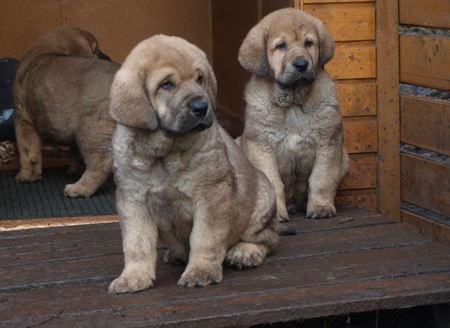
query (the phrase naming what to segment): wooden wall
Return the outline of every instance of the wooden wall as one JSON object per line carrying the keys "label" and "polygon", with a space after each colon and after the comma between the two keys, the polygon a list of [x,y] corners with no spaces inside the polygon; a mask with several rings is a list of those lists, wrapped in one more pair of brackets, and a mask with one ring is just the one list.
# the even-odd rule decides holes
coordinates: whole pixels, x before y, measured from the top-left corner
{"label": "wooden wall", "polygon": [[[431,99],[423,96],[401,94],[400,99],[400,141],[405,144],[400,156],[401,160],[401,194],[402,206],[401,213],[402,221],[412,223],[418,226],[423,234],[438,241],[450,244],[450,157],[450,101]],[[399,38],[399,80],[403,83],[450,92],[450,38],[425,35],[401,34]],[[446,0],[430,0],[425,3],[419,0],[399,0],[399,24],[404,25],[412,25],[440,29],[450,29],[450,2]]]}
{"label": "wooden wall", "polygon": [[99,41],[100,49],[114,61],[122,63],[128,54],[139,42],[156,34],[176,35],[184,38],[200,47],[212,61],[211,10],[211,0],[192,0],[188,1],[170,0],[135,0],[131,1],[119,0],[98,1],[94,0],[16,0],[12,1],[0,0],[0,38],[1,42],[0,53],[0,58],[9,57],[21,59],[30,45],[42,34],[64,24],[70,24],[90,31]]}

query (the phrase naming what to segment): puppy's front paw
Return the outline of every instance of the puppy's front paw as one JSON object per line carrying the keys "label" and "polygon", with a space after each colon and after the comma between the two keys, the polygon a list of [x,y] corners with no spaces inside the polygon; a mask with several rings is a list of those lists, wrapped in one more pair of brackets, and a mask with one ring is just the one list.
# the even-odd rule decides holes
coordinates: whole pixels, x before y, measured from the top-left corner
{"label": "puppy's front paw", "polygon": [[237,267],[239,269],[256,267],[262,264],[266,256],[269,251],[267,247],[268,246],[257,244],[240,242],[231,248],[228,252],[226,256],[226,260],[229,265]]}
{"label": "puppy's front paw", "polygon": [[154,279],[149,277],[127,276],[121,276],[116,279],[110,284],[108,289],[108,293],[116,293],[114,294],[128,293],[128,292],[132,293],[153,287],[154,285]]}
{"label": "puppy's front paw", "polygon": [[20,170],[18,174],[17,174],[15,178],[15,182],[26,183],[30,183],[42,180],[42,175],[40,172],[36,172],[32,171],[33,172],[27,172],[23,170]]}
{"label": "puppy's front paw", "polygon": [[322,206],[308,206],[307,211],[307,218],[318,219],[324,218],[328,218],[332,217],[336,215],[336,210],[334,206],[330,205],[326,205]]}
{"label": "puppy's front paw", "polygon": [[286,222],[290,220],[289,215],[287,211],[278,211],[277,214],[277,218],[279,222]]}
{"label": "puppy's front paw", "polygon": [[215,284],[221,282],[223,275],[223,269],[221,265],[214,265],[210,268],[199,268],[187,269],[182,275],[178,282],[179,286],[193,287],[198,286],[206,286],[210,284]]}
{"label": "puppy's front paw", "polygon": [[73,184],[69,184],[65,186],[64,191],[64,195],[68,197],[72,197],[74,198],[81,197],[90,197],[95,191],[80,185],[77,183]]}

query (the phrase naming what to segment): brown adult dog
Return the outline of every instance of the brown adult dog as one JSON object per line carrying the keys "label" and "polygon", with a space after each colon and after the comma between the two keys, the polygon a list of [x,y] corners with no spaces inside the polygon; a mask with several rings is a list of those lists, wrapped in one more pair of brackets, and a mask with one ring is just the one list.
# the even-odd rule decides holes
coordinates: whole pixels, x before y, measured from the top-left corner
{"label": "brown adult dog", "polygon": [[32,45],[19,65],[13,87],[13,101],[15,130],[20,156],[21,169],[15,178],[16,182],[34,182],[42,179],[42,163],[41,146],[42,140],[70,146],[71,162],[69,173],[81,173],[83,168],[80,164],[81,158],[85,161],[86,169],[79,182],[65,186],[64,195],[71,197],[90,197],[108,177],[112,162],[110,146],[116,123],[109,117],[109,92],[115,72],[119,69],[119,65],[110,61],[98,48],[98,42],[92,34],[72,26],[64,26],[45,34]]}
{"label": "brown adult dog", "polygon": [[116,196],[118,212],[122,230],[125,267],[120,277],[113,281],[109,287],[109,292],[122,293],[142,290],[153,286],[156,275],[157,241],[159,236],[169,249],[164,256],[164,261],[170,263],[187,262],[187,266],[178,283],[188,287],[208,285],[222,281],[222,265],[224,261],[239,268],[259,266],[277,243],[279,226],[276,216],[276,201],[273,187],[263,173],[255,169],[235,142],[216,121],[216,80],[205,54],[197,47],[180,38],[158,35],[142,42],[132,51],[117,74],[112,85],[110,111],[111,115],[118,123],[113,142],[113,167],[117,188]]}
{"label": "brown adult dog", "polygon": [[288,220],[287,201],[295,210],[297,206],[307,207],[307,216],[311,218],[321,218],[334,216],[336,212],[334,200],[338,186],[348,168],[348,156],[343,145],[344,136],[339,104],[337,98],[335,84],[323,66],[333,57],[335,50],[334,41],[322,22],[300,10],[289,8],[270,13],[248,33],[239,51],[239,61],[244,68],[254,74],[246,87],[245,96],[247,101],[245,130],[239,142],[254,166],[264,172],[275,187],[276,192],[279,220]]}

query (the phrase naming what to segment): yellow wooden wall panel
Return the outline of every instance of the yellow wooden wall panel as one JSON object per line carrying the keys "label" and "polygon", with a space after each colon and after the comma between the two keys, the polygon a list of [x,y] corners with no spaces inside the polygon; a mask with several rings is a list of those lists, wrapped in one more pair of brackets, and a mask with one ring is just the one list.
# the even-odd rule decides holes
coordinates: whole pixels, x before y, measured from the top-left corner
{"label": "yellow wooden wall panel", "polygon": [[399,14],[400,24],[422,26],[438,28],[450,28],[450,0],[399,0]]}
{"label": "yellow wooden wall panel", "polygon": [[323,21],[329,32],[336,41],[356,41],[375,40],[375,8],[373,3],[364,3],[363,5],[359,4],[338,4],[316,5],[317,4],[304,5],[304,11]]}
{"label": "yellow wooden wall panel", "polygon": [[374,42],[356,42],[354,43],[338,43],[336,49],[335,56],[325,67],[326,69],[334,79],[355,79],[376,78],[376,50]]}
{"label": "yellow wooden wall panel", "polygon": [[338,98],[340,103],[342,116],[344,117],[361,116],[372,116],[376,115],[376,83],[373,79],[368,81],[364,80],[350,81],[342,80],[337,82],[337,88]]}
{"label": "yellow wooden wall panel", "polygon": [[436,37],[417,35],[400,35],[400,81],[404,83],[423,86],[433,88],[450,91],[450,38]]}
{"label": "yellow wooden wall panel", "polygon": [[339,189],[367,189],[376,187],[376,157],[375,153],[371,153],[367,154],[349,154],[349,170],[340,185]]}
{"label": "yellow wooden wall panel", "polygon": [[344,144],[348,153],[369,153],[377,151],[377,122],[375,118],[365,118],[367,119],[353,120],[344,119],[344,131],[345,137]]}
{"label": "yellow wooden wall panel", "polygon": [[450,165],[433,161],[408,154],[401,154],[401,183],[402,187],[401,196],[403,201],[426,209],[430,211],[450,217],[450,208],[449,204],[450,196]]}
{"label": "yellow wooden wall panel", "polygon": [[450,102],[448,101],[425,98],[426,97],[402,95],[400,98],[401,112],[401,141],[408,144],[450,156]]}

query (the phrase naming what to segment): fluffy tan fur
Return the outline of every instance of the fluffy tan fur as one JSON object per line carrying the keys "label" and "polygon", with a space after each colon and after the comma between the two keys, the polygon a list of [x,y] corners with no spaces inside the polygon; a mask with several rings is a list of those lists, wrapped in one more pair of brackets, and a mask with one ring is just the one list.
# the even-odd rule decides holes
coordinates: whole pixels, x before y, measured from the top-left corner
{"label": "fluffy tan fur", "polygon": [[112,62],[99,50],[97,41],[92,34],[71,26],[63,26],[44,35],[33,44],[19,65],[13,87],[14,122],[20,157],[21,169],[15,178],[16,182],[33,182],[42,179],[42,163],[41,146],[42,140],[70,146],[71,162],[69,173],[80,175],[83,171],[82,158],[87,167],[78,183],[65,185],[64,194],[70,197],[89,197],[102,185],[109,175],[112,162],[111,153],[111,140],[116,125],[109,115],[109,92],[114,75],[119,68],[118,64]]}
{"label": "fluffy tan fur", "polygon": [[[259,266],[277,243],[279,226],[276,216],[275,194],[272,186],[263,173],[255,169],[235,142],[216,122],[216,80],[204,53],[195,46],[180,38],[158,35],[142,42],[132,51],[117,74],[112,86],[110,112],[118,124],[113,141],[113,166],[117,189],[117,207],[122,230],[125,265],[123,272],[109,287],[110,293],[124,293],[142,290],[153,286],[156,276],[157,241],[159,237],[169,247],[163,261],[171,263],[187,262],[187,266],[178,283],[188,287],[208,285],[222,281],[222,265],[224,261],[239,268]],[[200,106],[204,112],[199,114]]]}
{"label": "fluffy tan fur", "polygon": [[348,168],[348,156],[343,145],[344,135],[340,107],[337,97],[335,84],[323,67],[334,56],[335,42],[321,21],[299,10],[288,8],[271,13],[267,16],[249,32],[240,49],[239,60],[242,66],[254,74],[246,87],[245,96],[247,102],[245,131],[239,142],[254,166],[264,172],[275,187],[277,199],[279,221],[288,220],[287,202],[292,210],[296,210],[296,206],[307,207],[307,217],[316,218],[330,217],[336,214],[334,200],[338,186]]}

